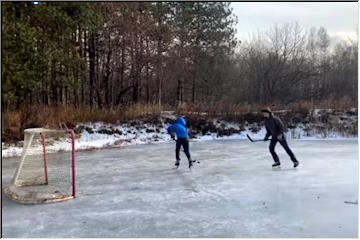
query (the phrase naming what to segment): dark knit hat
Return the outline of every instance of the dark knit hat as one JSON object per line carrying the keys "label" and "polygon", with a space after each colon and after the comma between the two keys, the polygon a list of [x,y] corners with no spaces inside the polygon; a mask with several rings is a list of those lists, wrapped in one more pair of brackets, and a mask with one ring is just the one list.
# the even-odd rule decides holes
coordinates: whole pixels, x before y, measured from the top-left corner
{"label": "dark knit hat", "polygon": [[272,112],[270,108],[268,107],[266,107],[262,109],[261,112],[266,112],[270,114],[272,114]]}

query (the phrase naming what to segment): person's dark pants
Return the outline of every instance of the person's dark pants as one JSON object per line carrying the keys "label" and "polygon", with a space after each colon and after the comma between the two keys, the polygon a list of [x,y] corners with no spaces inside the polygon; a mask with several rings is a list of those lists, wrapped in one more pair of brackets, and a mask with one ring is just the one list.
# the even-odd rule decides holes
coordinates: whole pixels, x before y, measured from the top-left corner
{"label": "person's dark pants", "polygon": [[293,162],[297,162],[297,160],[295,156],[289,147],[285,138],[284,136],[282,141],[278,140],[277,137],[272,137],[270,142],[269,149],[272,156],[275,162],[279,162],[279,158],[276,153],[275,150],[275,146],[277,143],[278,142],[282,145],[285,150],[290,157]]}
{"label": "person's dark pants", "polygon": [[176,160],[179,161],[180,161],[180,159],[179,155],[181,146],[183,146],[184,152],[186,155],[189,161],[191,158],[189,150],[189,142],[187,138],[178,138],[176,144]]}

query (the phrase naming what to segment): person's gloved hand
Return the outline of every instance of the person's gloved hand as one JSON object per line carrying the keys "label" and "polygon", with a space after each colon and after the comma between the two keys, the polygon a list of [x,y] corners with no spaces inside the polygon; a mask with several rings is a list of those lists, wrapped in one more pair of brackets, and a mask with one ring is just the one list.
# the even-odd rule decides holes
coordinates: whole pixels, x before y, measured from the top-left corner
{"label": "person's gloved hand", "polygon": [[284,139],[284,138],[283,134],[279,134],[277,137],[279,141],[283,141]]}
{"label": "person's gloved hand", "polygon": [[171,133],[171,137],[174,141],[175,139],[175,134]]}

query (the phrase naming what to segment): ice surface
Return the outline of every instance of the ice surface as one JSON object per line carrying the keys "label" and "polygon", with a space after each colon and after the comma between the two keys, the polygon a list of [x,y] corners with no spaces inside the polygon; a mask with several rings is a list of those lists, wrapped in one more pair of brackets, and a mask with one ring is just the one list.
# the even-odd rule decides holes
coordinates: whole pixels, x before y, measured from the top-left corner
{"label": "ice surface", "polygon": [[[311,141],[296,140],[288,142],[301,163],[299,168],[294,170],[290,161],[281,147],[277,146],[282,165],[282,169],[271,169],[272,162],[267,143],[252,143],[242,140],[224,140],[190,142],[190,148],[193,158],[200,161],[190,173],[183,152],[180,169],[173,169],[174,159],[174,144],[167,143],[130,146],[120,149],[109,149],[77,153],[76,169],[77,173],[77,198],[66,202],[46,205],[21,205],[9,200],[3,195],[3,216],[2,231],[3,237],[145,237],[329,237],[357,237],[358,215],[358,205],[344,203],[344,201],[356,202],[358,194],[358,144],[355,140]],[[19,160],[15,158],[5,158],[3,162],[2,178],[3,185],[9,183]]]}

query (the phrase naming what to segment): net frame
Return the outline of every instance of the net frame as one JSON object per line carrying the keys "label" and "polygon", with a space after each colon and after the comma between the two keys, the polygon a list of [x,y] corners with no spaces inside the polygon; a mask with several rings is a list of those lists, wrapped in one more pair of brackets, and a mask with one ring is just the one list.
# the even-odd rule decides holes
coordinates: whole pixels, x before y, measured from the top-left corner
{"label": "net frame", "polygon": [[[73,130],[68,128],[59,130],[57,129],[32,128],[24,130],[24,135],[30,138],[25,147],[26,140],[24,144],[21,156],[20,164],[17,168],[13,178],[12,183],[4,188],[4,192],[7,197],[17,202],[27,204],[47,203],[63,201],[75,198],[75,135]],[[49,185],[48,170],[48,162],[45,139],[46,139],[46,134],[57,134],[55,133],[64,134],[68,134],[71,139],[71,193],[51,192],[37,192],[35,186],[35,190],[29,190],[25,188],[27,187],[42,185]],[[27,181],[23,181],[19,179],[20,174],[22,171],[23,165],[27,156],[27,153],[35,135],[40,135],[42,146],[42,152],[44,164],[44,176],[45,182],[39,184],[36,179],[32,179]]]}

